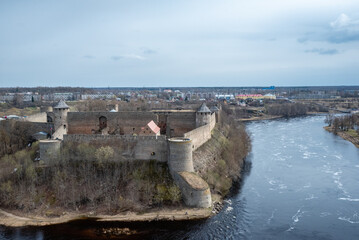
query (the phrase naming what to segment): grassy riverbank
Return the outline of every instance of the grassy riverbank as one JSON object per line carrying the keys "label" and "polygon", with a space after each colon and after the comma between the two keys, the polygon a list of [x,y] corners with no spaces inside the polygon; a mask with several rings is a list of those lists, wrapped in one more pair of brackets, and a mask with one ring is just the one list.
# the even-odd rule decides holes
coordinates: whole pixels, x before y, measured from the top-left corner
{"label": "grassy riverbank", "polygon": [[336,116],[332,114],[328,114],[326,117],[325,121],[328,125],[328,126],[324,128],[328,131],[333,133],[351,142],[357,147],[359,147],[359,116],[358,114],[354,114],[346,115]]}
{"label": "grassy riverbank", "polygon": [[[354,144],[358,149],[359,147],[359,135],[355,130],[351,129],[347,131],[341,131],[336,133],[336,135],[337,135],[348,141],[349,141]],[[333,127],[331,127],[327,126],[323,128],[329,132],[334,133],[334,131]]]}

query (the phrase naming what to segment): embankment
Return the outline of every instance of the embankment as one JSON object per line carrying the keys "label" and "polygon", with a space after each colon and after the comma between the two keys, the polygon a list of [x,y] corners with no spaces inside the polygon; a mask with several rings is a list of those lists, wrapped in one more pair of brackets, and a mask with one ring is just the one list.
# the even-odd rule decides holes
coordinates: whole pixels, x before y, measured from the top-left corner
{"label": "embankment", "polygon": [[92,212],[87,212],[77,213],[75,212],[65,213],[61,216],[57,217],[33,216],[29,217],[21,217],[9,212],[0,209],[0,225],[4,225],[10,227],[35,226],[45,226],[64,223],[81,219],[93,219],[99,222],[139,222],[164,221],[198,220],[208,218],[211,214],[211,210],[207,208],[185,208],[167,209],[165,208],[160,210],[156,209],[143,213],[129,212],[113,215],[103,215],[101,214],[97,215]]}
{"label": "embankment", "polygon": [[228,194],[232,184],[241,178],[241,171],[246,157],[251,148],[251,142],[244,125],[236,123],[233,119],[228,120],[228,122],[220,124],[212,130],[212,138],[194,152],[193,159],[195,171],[209,184],[212,194],[218,194],[222,199]]}
{"label": "embankment", "polygon": [[[357,137],[352,136],[348,131],[338,131],[336,134],[337,135],[348,141],[349,141],[354,144],[358,149],[359,147],[359,138]],[[327,126],[323,128],[326,130],[327,130],[327,131],[335,134],[334,132],[332,127]]]}

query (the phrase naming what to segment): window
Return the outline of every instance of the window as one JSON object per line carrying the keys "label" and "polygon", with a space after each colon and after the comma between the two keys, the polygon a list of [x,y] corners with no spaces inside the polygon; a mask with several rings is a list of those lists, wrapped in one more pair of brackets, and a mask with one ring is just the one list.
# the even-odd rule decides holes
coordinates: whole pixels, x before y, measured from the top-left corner
{"label": "window", "polygon": [[53,122],[53,119],[49,116],[47,116],[47,122]]}
{"label": "window", "polygon": [[151,156],[154,156],[155,154],[155,152],[153,152],[152,151]]}
{"label": "window", "polygon": [[99,126],[100,130],[101,130],[107,127],[107,118],[103,116],[102,115],[99,119]]}

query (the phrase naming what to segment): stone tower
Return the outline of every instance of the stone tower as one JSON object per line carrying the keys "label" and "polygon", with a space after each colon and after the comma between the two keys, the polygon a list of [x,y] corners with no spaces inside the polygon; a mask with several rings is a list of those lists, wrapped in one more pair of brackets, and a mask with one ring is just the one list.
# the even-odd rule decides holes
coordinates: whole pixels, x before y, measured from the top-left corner
{"label": "stone tower", "polygon": [[208,184],[196,173],[194,171],[192,156],[192,140],[188,138],[177,137],[168,139],[169,154],[168,163],[169,169],[174,181],[181,191],[183,199],[186,205],[191,207],[208,208],[212,206],[212,201],[210,189]]}
{"label": "stone tower", "polygon": [[54,107],[53,108],[54,118],[54,123],[55,133],[53,134],[53,138],[57,138],[61,139],[63,138],[63,134],[66,134],[67,132],[67,114],[69,110],[69,106],[62,100],[60,100],[58,104]]}
{"label": "stone tower", "polygon": [[203,103],[202,104],[198,110],[197,109],[196,116],[196,128],[203,126],[210,123],[211,119],[212,112],[210,110],[206,105],[207,104]]}
{"label": "stone tower", "polygon": [[178,137],[176,138],[172,138],[168,139],[169,151],[169,157],[168,162],[169,168],[172,174],[176,172],[184,172],[182,171],[190,172],[194,172],[193,162],[192,157],[192,140],[187,138]]}

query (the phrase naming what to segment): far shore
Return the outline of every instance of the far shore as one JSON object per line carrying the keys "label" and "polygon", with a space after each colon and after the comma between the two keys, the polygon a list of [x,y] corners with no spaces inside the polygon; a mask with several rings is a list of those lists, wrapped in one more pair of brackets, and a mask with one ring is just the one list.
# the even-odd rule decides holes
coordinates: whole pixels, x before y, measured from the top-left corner
{"label": "far shore", "polygon": [[90,212],[78,213],[65,213],[59,217],[31,216],[27,217],[19,216],[4,210],[0,209],[0,224],[9,227],[38,226],[45,226],[65,223],[76,220],[91,219],[100,222],[138,222],[163,221],[172,221],[195,220],[199,220],[209,218],[212,214],[212,208],[187,208],[169,209],[165,208],[161,210],[155,210],[143,213],[128,212],[114,215],[96,215]]}
{"label": "far shore", "polygon": [[276,119],[284,117],[282,116],[272,116],[268,115],[266,116],[253,117],[249,118],[239,118],[235,120],[245,122],[253,121],[268,120]]}
{"label": "far shore", "polygon": [[[359,147],[359,139],[357,138],[355,138],[346,132],[344,131],[338,131],[336,135],[337,135],[348,141],[349,141],[354,144],[358,149]],[[329,132],[334,133],[332,127],[327,126],[323,128]]]}
{"label": "far shore", "polygon": [[[284,116],[280,115],[265,115],[261,116],[248,118],[241,118],[235,119],[238,121],[246,122],[253,121],[270,120],[284,118]],[[304,116],[312,115],[325,114],[327,113],[321,112],[307,112]]]}

